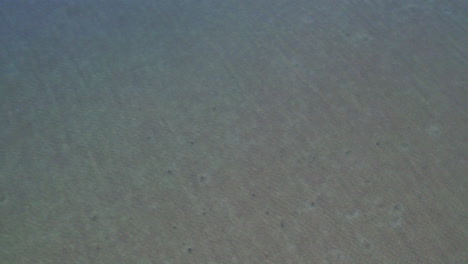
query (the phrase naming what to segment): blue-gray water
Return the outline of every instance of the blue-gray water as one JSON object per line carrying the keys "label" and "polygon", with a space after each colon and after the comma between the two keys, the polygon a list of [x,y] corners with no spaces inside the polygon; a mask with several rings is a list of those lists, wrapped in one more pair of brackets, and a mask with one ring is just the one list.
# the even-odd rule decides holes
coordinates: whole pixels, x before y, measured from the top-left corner
{"label": "blue-gray water", "polygon": [[446,1],[241,0],[108,0],[58,1],[0,0],[0,264],[138,263],[143,264],[232,264],[282,263],[297,264],[443,263],[456,264],[468,262],[467,248],[468,66],[468,2],[461,0]]}

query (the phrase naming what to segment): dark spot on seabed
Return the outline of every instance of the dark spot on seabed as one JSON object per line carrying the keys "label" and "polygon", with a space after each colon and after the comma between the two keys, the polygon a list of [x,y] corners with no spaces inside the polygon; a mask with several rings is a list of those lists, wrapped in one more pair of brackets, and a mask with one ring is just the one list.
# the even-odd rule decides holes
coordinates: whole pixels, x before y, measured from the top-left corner
{"label": "dark spot on seabed", "polygon": [[393,206],[393,210],[396,211],[401,211],[402,209],[402,208],[401,204],[396,204]]}

